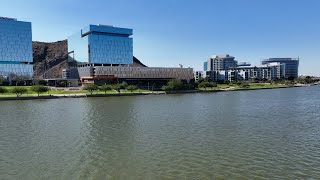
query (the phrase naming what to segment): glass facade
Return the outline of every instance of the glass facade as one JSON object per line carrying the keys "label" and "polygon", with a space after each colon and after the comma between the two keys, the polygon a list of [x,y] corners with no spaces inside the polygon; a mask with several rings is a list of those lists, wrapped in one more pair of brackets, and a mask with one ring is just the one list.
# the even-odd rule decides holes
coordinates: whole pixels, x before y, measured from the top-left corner
{"label": "glass facade", "polygon": [[263,66],[264,64],[277,63],[284,64],[285,74],[284,76],[286,79],[291,78],[296,78],[298,77],[299,63],[299,59],[291,58],[270,58],[268,59],[262,61]]}
{"label": "glass facade", "polygon": [[207,71],[208,69],[208,62],[204,62],[203,67],[203,71]]}
{"label": "glass facade", "polygon": [[8,76],[12,74],[14,74],[18,76],[26,76],[31,78],[33,75],[33,65],[31,64],[11,64],[7,63],[3,64],[0,63],[0,76]]}
{"label": "glass facade", "polygon": [[28,76],[32,77],[33,73],[33,69],[32,64],[33,60],[32,51],[32,37],[31,22],[22,22],[15,19],[8,18],[4,18],[0,17],[0,76],[8,76],[12,74],[23,76]]}
{"label": "glass facade", "polygon": [[119,28],[110,26],[98,25],[90,25],[79,32],[73,35],[68,38],[68,43],[69,61],[75,61],[79,63],[92,64],[133,64],[133,41],[130,37],[132,34],[132,29]]}

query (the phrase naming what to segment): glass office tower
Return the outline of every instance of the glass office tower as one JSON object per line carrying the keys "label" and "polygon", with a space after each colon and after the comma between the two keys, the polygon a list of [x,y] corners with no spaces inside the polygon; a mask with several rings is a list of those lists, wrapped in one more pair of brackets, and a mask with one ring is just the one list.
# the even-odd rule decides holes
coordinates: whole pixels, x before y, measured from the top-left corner
{"label": "glass office tower", "polygon": [[120,28],[111,26],[101,25],[89,25],[88,27],[84,28],[79,32],[74,34],[68,38],[68,44],[69,62],[77,62],[77,64],[92,64],[96,66],[99,65],[124,65],[133,63],[133,41],[130,36],[134,33],[132,29]]}
{"label": "glass office tower", "polygon": [[0,17],[0,76],[4,77],[8,77],[12,75],[19,76],[24,76],[32,78],[33,74],[33,66],[32,64],[33,60],[32,51],[32,31],[30,22],[26,22],[18,21],[12,18]]}
{"label": "glass office tower", "polygon": [[285,78],[288,79],[292,78],[296,78],[298,77],[299,63],[299,58],[270,58],[262,61],[262,65],[273,63],[277,63],[284,64],[285,68]]}

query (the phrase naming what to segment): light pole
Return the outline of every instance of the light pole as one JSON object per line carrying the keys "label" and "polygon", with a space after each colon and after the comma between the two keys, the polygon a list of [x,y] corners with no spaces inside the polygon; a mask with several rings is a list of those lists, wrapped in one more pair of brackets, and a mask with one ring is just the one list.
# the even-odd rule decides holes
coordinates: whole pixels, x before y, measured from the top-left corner
{"label": "light pole", "polygon": [[152,89],[152,94],[154,90],[154,88],[155,82],[154,84],[153,82]]}

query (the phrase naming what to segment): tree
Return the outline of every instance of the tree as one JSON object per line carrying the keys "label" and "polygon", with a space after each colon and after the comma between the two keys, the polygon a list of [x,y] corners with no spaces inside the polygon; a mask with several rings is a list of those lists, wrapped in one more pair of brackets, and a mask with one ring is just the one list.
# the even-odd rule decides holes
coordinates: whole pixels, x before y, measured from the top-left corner
{"label": "tree", "polygon": [[6,78],[2,76],[0,76],[0,85],[2,85],[6,80]]}
{"label": "tree", "polygon": [[164,91],[169,91],[170,90],[169,86],[165,85],[160,88]]}
{"label": "tree", "polygon": [[208,81],[205,81],[201,82],[198,86],[198,88],[204,88],[206,90],[208,86],[210,83]]}
{"label": "tree", "polygon": [[251,78],[251,82],[254,83],[258,83],[259,81],[260,80],[256,77],[252,77],[254,78]]}
{"label": "tree", "polygon": [[113,89],[119,93],[120,93],[120,92],[122,88],[121,84],[115,84],[112,86],[112,90]]}
{"label": "tree", "polygon": [[18,97],[20,97],[21,96],[28,91],[27,89],[23,87],[20,87],[16,86],[18,87],[14,87],[11,89],[11,93],[17,94],[15,95]]}
{"label": "tree", "polygon": [[128,85],[126,82],[123,82],[119,85],[121,85],[121,89],[126,89]]}
{"label": "tree", "polygon": [[126,89],[132,93],[134,91],[138,89],[138,87],[134,85],[129,85]]}
{"label": "tree", "polygon": [[213,82],[204,81],[202,82],[198,85],[198,88],[205,88],[206,91],[206,88],[211,87],[217,87],[217,84]]}
{"label": "tree", "polygon": [[100,87],[100,90],[105,92],[106,95],[107,93],[107,91],[112,90],[112,86],[110,85],[104,85]]}
{"label": "tree", "polygon": [[47,85],[47,81],[43,80],[34,80],[34,82],[33,83],[37,85],[41,85],[46,86]]}
{"label": "tree", "polygon": [[183,88],[183,84],[181,80],[172,80],[168,82],[168,85],[171,90],[178,90]]}
{"label": "tree", "polygon": [[49,91],[49,88],[45,86],[41,85],[34,85],[36,86],[32,86],[32,91],[36,92],[38,95],[39,97],[41,93],[44,93]]}
{"label": "tree", "polygon": [[0,86],[0,94],[3,94],[8,92],[9,91],[5,88]]}
{"label": "tree", "polygon": [[167,83],[168,84],[164,86],[163,85],[161,89],[165,91],[180,90],[184,89],[185,87],[182,81],[180,80],[171,80]]}
{"label": "tree", "polygon": [[87,84],[86,86],[85,84],[84,90],[88,90],[86,91],[90,92],[91,96],[93,93],[93,92],[99,89],[97,85],[93,84]]}
{"label": "tree", "polygon": [[242,88],[249,88],[250,86],[248,83],[244,82],[239,86]]}

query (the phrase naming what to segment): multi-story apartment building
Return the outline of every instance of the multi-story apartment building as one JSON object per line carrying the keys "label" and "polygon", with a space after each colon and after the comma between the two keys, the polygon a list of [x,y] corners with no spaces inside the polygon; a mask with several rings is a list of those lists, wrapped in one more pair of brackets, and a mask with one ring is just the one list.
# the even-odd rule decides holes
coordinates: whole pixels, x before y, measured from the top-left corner
{"label": "multi-story apartment building", "polygon": [[230,54],[227,54],[223,55],[217,55],[213,56],[206,62],[204,62],[204,68],[205,74],[204,72],[204,77],[206,77],[211,81],[225,81],[225,72],[231,67],[237,67],[237,63],[238,64],[234,57],[229,55]]}
{"label": "multi-story apartment building", "polygon": [[194,78],[196,82],[199,81],[202,77],[203,79],[204,74],[203,76],[203,71],[195,71],[194,74]]}
{"label": "multi-story apartment building", "polygon": [[299,58],[271,58],[267,59],[261,61],[262,65],[264,65],[272,63],[279,63],[284,65],[285,66],[285,70],[284,77],[286,79],[290,79],[297,78],[298,76],[299,62]]}
{"label": "multi-story apartment building", "polygon": [[218,55],[210,57],[207,64],[207,71],[221,71],[226,70],[230,67],[236,67],[237,65],[237,60],[236,62],[235,57],[231,56],[228,54],[224,55]]}
{"label": "multi-story apartment building", "polygon": [[284,77],[285,66],[283,64],[277,63],[270,63],[270,64],[258,66],[246,66],[229,68],[228,72],[229,72],[228,80],[231,81],[246,81],[252,79],[262,80],[266,80],[283,79]]}
{"label": "multi-story apartment building", "polygon": [[208,62],[208,67],[204,74],[204,78],[205,77],[212,81],[244,81],[252,79],[265,80],[285,79],[291,76],[296,75],[297,77],[298,69],[297,71],[298,65],[298,61],[293,59],[283,58],[273,58],[263,62],[261,66],[253,66],[249,63],[240,63],[238,64],[234,57],[227,55],[224,56],[217,56],[214,58],[210,58]]}
{"label": "multi-story apartment building", "polygon": [[32,41],[32,32],[31,23],[27,22],[17,21],[17,19],[10,18],[0,17],[0,76],[8,78],[12,76],[23,76],[31,79],[33,75],[33,70]]}
{"label": "multi-story apartment building", "polygon": [[96,25],[90,25],[79,32],[73,35],[68,38],[68,44],[69,62],[73,67],[68,70],[65,70],[65,78],[79,78],[82,83],[101,83],[113,81],[151,81],[164,80],[177,79],[189,81],[193,79],[193,68],[175,68],[143,67],[133,67],[133,43],[131,36],[134,34],[132,29],[113,27],[114,26]]}

